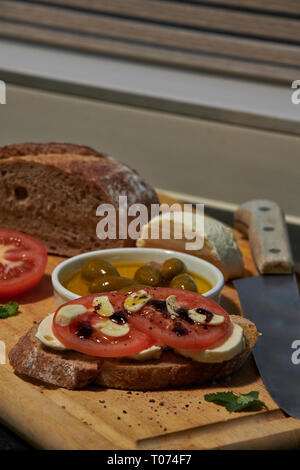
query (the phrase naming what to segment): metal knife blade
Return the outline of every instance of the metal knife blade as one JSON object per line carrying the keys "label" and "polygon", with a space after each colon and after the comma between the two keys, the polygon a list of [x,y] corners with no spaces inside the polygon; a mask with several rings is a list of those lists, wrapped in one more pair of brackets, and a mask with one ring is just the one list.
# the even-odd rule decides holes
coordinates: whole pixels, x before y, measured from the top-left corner
{"label": "metal knife blade", "polygon": [[[238,292],[244,316],[254,322],[261,335],[253,351],[256,363],[266,388],[279,407],[292,417],[300,419],[300,309],[299,292],[296,278],[294,272],[294,266],[284,216],[278,205],[270,201],[255,200],[242,205],[235,214],[235,227],[249,237],[252,255],[260,275],[234,281],[234,285]],[[299,349],[299,360],[297,351]]]}

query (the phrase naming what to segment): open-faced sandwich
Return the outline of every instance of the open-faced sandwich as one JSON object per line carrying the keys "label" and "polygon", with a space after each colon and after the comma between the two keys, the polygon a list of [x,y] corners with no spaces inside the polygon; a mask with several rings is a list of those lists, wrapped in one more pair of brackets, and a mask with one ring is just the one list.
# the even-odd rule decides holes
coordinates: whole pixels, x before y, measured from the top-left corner
{"label": "open-faced sandwich", "polygon": [[9,353],[10,362],[17,373],[39,380],[47,384],[73,389],[81,388],[91,383],[96,383],[102,386],[125,389],[147,390],[206,383],[230,375],[242,366],[257,340],[258,335],[255,325],[243,317],[228,314],[221,306],[212,300],[194,292],[175,289],[158,287],[141,289],[126,293],[114,291],[82,297],[60,306],[55,313],[48,316],[38,325],[33,326],[18,342]]}

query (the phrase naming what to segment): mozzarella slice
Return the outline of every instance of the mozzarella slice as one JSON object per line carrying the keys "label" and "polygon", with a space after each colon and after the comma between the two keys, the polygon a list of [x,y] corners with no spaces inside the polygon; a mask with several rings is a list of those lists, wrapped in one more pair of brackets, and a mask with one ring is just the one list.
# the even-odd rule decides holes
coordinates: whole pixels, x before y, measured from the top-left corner
{"label": "mozzarella slice", "polygon": [[152,297],[145,290],[141,290],[137,292],[134,292],[127,297],[124,303],[124,308],[129,312],[136,312],[140,310]]}
{"label": "mozzarella slice", "polygon": [[67,349],[54,335],[52,328],[54,313],[53,313],[51,314],[50,314],[42,320],[35,335],[43,344],[51,348],[62,351]]}
{"label": "mozzarella slice", "polygon": [[110,320],[105,320],[107,321],[97,323],[95,326],[103,335],[111,337],[120,337],[124,336],[128,333],[130,329],[128,323],[127,323],[120,325]]}
{"label": "mozzarella slice", "polygon": [[201,351],[192,351],[181,349],[175,349],[175,352],[185,357],[190,358],[195,361],[199,362],[208,363],[214,363],[223,362],[231,359],[242,352],[245,346],[245,343],[243,333],[243,329],[237,324],[233,323],[233,329],[232,333],[228,339],[220,346],[214,349],[209,349]]}
{"label": "mozzarella slice", "polygon": [[134,354],[127,356],[128,359],[132,359],[138,361],[145,361],[159,359],[161,355],[163,349],[159,346],[154,345],[147,349],[143,350],[136,354]]}
{"label": "mozzarella slice", "polygon": [[188,315],[194,322],[204,324],[209,324],[210,326],[223,324],[225,320],[225,317],[221,315],[213,314],[211,320],[207,321],[207,316],[198,312],[197,313],[197,309],[192,309],[188,311]]}
{"label": "mozzarella slice", "polygon": [[95,297],[93,301],[93,306],[95,310],[98,314],[102,316],[109,317],[114,314],[114,309],[108,297],[109,296],[98,296],[100,297]]}
{"label": "mozzarella slice", "polygon": [[72,305],[68,305],[61,307],[56,316],[56,323],[57,323],[61,326],[66,326],[70,324],[74,319],[83,314],[87,311],[86,307],[80,304],[70,304]]}

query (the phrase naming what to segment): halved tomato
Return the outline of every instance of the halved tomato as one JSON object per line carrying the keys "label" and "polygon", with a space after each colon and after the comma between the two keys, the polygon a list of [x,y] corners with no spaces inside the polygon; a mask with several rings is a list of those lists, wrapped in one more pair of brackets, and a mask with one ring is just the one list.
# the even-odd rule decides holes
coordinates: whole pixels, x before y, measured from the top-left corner
{"label": "halved tomato", "polygon": [[[83,297],[69,302],[58,308],[55,314],[52,326],[54,335],[67,347],[73,350],[89,355],[100,357],[122,357],[137,353],[152,346],[156,342],[151,336],[136,329],[133,325],[129,325],[124,314],[123,305],[126,295],[115,291]],[[112,317],[102,317],[93,306],[93,300],[102,296],[107,296],[113,307],[114,313]],[[79,315],[67,325],[63,326],[58,319],[58,315],[67,306],[75,307],[82,306],[87,310]],[[128,332],[117,337],[109,335],[109,328],[118,325],[122,327],[128,328]],[[101,328],[108,323],[108,327],[104,329]]]}
{"label": "halved tomato", "polygon": [[[231,333],[232,327],[229,315],[221,306],[212,300],[194,292],[168,288],[144,288],[153,297],[139,312],[128,314],[128,322],[140,330],[151,335],[158,345],[166,345],[174,348],[192,350],[202,350],[215,348],[224,342]],[[224,317],[224,322],[219,325],[210,325],[210,323],[201,324],[191,321],[187,314],[189,309],[200,309],[204,312],[220,315]],[[168,312],[165,300],[171,295],[175,295],[177,301],[181,308],[180,315],[173,318]]]}
{"label": "halved tomato", "polygon": [[47,251],[44,245],[38,240],[26,234],[8,229],[0,228],[0,297],[10,297],[24,292],[34,287],[41,279],[45,271],[47,260]]}

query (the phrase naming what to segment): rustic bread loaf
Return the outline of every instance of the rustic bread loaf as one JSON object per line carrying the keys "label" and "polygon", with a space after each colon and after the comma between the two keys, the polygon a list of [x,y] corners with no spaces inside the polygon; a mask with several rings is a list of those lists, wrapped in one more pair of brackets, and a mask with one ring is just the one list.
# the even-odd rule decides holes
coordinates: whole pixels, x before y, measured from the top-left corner
{"label": "rustic bread loaf", "polygon": [[96,215],[96,209],[102,203],[114,205],[118,214],[119,196],[127,196],[129,205],[136,203],[144,203],[149,210],[152,203],[158,204],[157,194],[136,172],[124,164],[108,156],[99,153],[87,147],[68,144],[48,143],[50,144],[24,144],[7,146],[0,148],[0,226],[25,232],[41,240],[51,253],[70,256],[92,250],[136,245],[133,239],[112,239],[100,240],[96,234],[96,226],[100,219]]}
{"label": "rustic bread loaf", "polygon": [[178,355],[171,351],[165,351],[159,359],[140,363],[125,358],[115,359],[104,359],[87,356],[79,353],[70,351],[58,352],[43,345],[35,336],[38,327],[36,325],[28,331],[9,352],[10,363],[16,372],[52,385],[72,389],[78,389],[95,382],[101,386],[113,388],[139,390],[151,390],[205,383],[230,375],[241,367],[249,355],[258,338],[258,334],[255,325],[243,317],[232,315],[231,319],[243,328],[246,346],[244,351],[230,360],[219,363],[199,363]]}

